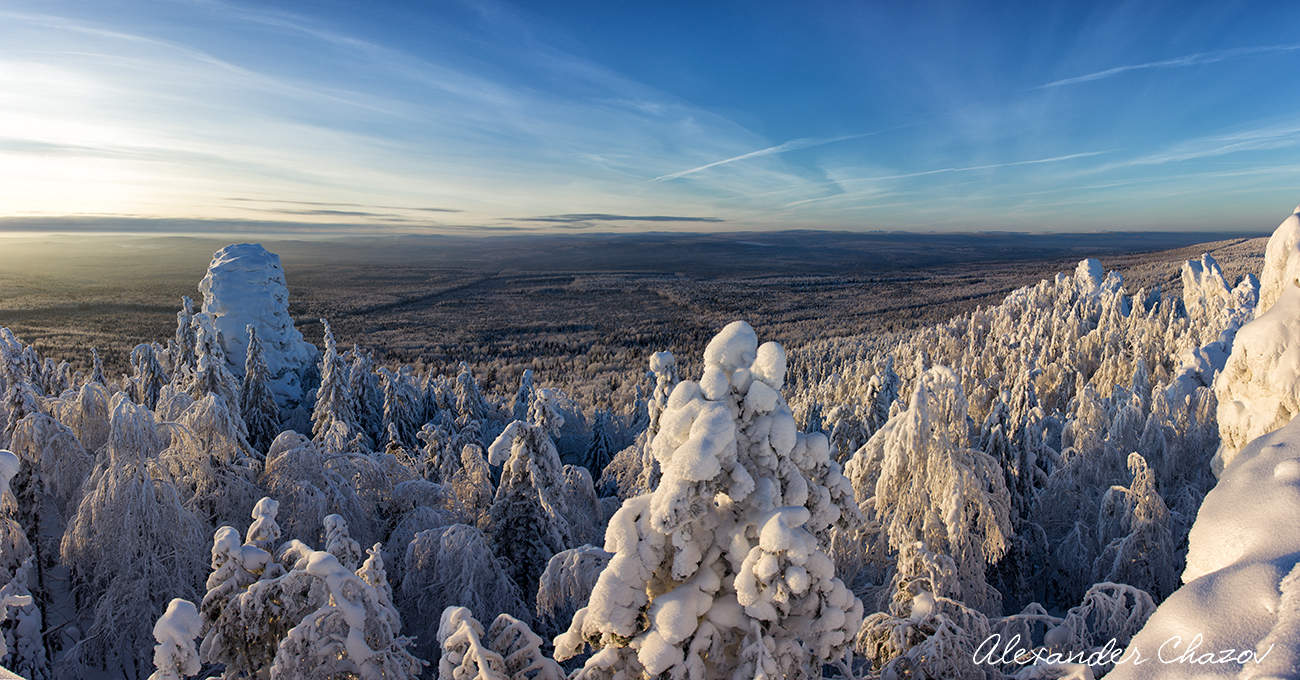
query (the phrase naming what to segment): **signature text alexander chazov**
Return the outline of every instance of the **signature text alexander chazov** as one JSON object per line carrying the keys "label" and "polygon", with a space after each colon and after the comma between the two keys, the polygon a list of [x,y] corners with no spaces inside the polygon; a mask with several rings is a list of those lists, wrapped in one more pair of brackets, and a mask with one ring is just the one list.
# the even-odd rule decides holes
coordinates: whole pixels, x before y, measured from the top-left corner
{"label": "signature text alexander chazov", "polygon": [[1181,664],[1205,666],[1226,664],[1241,665],[1262,663],[1272,650],[1273,645],[1262,651],[1227,648],[1218,650],[1203,649],[1203,636],[1198,633],[1188,641],[1177,635],[1169,638],[1160,645],[1153,656],[1146,656],[1135,646],[1126,650],[1112,638],[1099,648],[1082,651],[1059,651],[1042,647],[1032,648],[1022,647],[1021,635],[1015,634],[1003,641],[1002,635],[996,633],[987,637],[974,652],[972,659],[976,665],[1037,665],[1082,664],[1090,666],[1111,666],[1123,664],[1141,665],[1153,661],[1163,664]]}

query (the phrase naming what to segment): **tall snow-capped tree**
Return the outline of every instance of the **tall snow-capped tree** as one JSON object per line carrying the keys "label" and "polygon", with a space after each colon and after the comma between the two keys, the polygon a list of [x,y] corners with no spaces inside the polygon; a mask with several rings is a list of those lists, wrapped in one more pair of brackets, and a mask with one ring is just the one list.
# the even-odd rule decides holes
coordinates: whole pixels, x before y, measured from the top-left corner
{"label": "tall snow-capped tree", "polygon": [[132,351],[130,358],[133,374],[129,382],[131,398],[153,410],[156,406],[161,389],[168,381],[167,373],[158,359],[154,344],[144,343],[136,346]]}
{"label": "tall snow-capped tree", "polygon": [[168,368],[173,380],[186,380],[195,367],[196,361],[195,349],[197,342],[194,320],[193,301],[187,296],[183,296],[181,309],[177,312],[177,327],[173,338],[168,340]]}
{"label": "tall snow-capped tree", "polygon": [[786,371],[785,351],[774,342],[758,347],[755,332],[742,321],[729,324],[706,346],[701,381],[679,383],[668,400],[651,447],[664,475],[654,492],[626,500],[609,524],[605,548],[614,555],[597,582],[588,605],[576,613],[568,632],[556,639],[557,659],[570,658],[589,645],[596,651],[576,674],[578,678],[668,677],[673,678],[804,678],[843,657],[862,617],[862,605],[837,577],[826,549],[828,530],[852,509],[852,490],[829,455],[829,446],[823,434],[798,434],[792,414],[780,394]]}
{"label": "tall snow-capped tree", "polygon": [[377,371],[381,377],[382,411],[381,422],[385,432],[393,431],[399,443],[404,446],[411,446],[415,445],[422,415],[424,408],[420,393],[409,371],[392,371],[381,366]]}
{"label": "tall snow-capped tree", "polygon": [[349,389],[354,401],[358,428],[365,433],[373,441],[382,441],[382,435],[387,434],[382,419],[383,398],[380,388],[379,378],[376,373],[372,355],[355,345],[343,356],[349,365]]}
{"label": "tall snow-capped tree", "polygon": [[197,400],[213,393],[222,399],[227,407],[237,412],[240,403],[239,399],[238,384],[226,363],[225,354],[218,331],[211,316],[205,313],[194,314],[194,321],[196,338],[195,353],[195,362],[192,379],[188,392]]}
{"label": "tall snow-capped tree", "polygon": [[1155,487],[1155,478],[1143,457],[1135,452],[1128,456],[1128,467],[1134,477],[1128,488],[1116,486],[1107,491],[1102,501],[1098,525],[1098,537],[1103,549],[1097,560],[1096,574],[1098,582],[1115,582],[1128,584],[1143,590],[1162,600],[1178,586],[1179,561],[1170,527],[1170,513]]}
{"label": "tall snow-capped tree", "polygon": [[261,340],[257,334],[255,326],[250,324],[246,327],[248,335],[248,347],[246,355],[243,381],[240,397],[239,409],[247,430],[249,444],[257,451],[264,452],[280,431],[279,411],[269,384],[269,373],[264,354]]}
{"label": "tall snow-capped tree", "polygon": [[354,399],[349,389],[348,366],[338,352],[333,332],[326,320],[320,319],[324,329],[325,349],[321,356],[320,371],[321,376],[312,417],[312,432],[314,440],[332,451],[346,450],[358,433]]}
{"label": "tall snow-capped tree", "polygon": [[[954,584],[958,591],[935,594],[954,598],[989,614],[1000,614],[1001,595],[985,581],[986,565],[1000,558],[1006,551],[1012,534],[1010,515],[1011,502],[999,463],[986,453],[971,448],[966,400],[956,373],[939,365],[924,372],[918,380],[907,409],[888,421],[850,461],[847,471],[860,501],[879,522],[881,537],[897,553],[919,541],[925,550],[951,557],[958,572]],[[905,564],[900,562],[895,581],[918,576],[906,573]]]}
{"label": "tall snow-capped tree", "polygon": [[160,612],[171,595],[193,596],[201,564],[202,540],[201,521],[183,507],[177,488],[157,469],[156,457],[169,441],[148,409],[119,396],[114,399],[109,440],[98,465],[86,482],[85,493],[62,539],[62,560],[69,568],[77,604],[86,634],[69,663],[81,662],[98,668],[119,668],[132,675],[144,675],[149,641],[149,619],[137,615],[142,608]]}
{"label": "tall snow-capped tree", "polygon": [[527,420],[529,409],[533,399],[533,394],[535,389],[533,371],[526,368],[521,374],[520,383],[511,402],[511,412],[514,420]]}
{"label": "tall snow-capped tree", "polygon": [[491,408],[482,394],[477,381],[466,362],[461,362],[452,389],[453,406],[457,415],[457,424],[463,427],[470,423],[482,423],[489,415]]}
{"label": "tall snow-capped tree", "polygon": [[491,537],[497,553],[509,561],[512,575],[524,593],[536,592],[536,583],[552,555],[564,549],[572,537],[572,529],[564,506],[564,470],[554,445],[544,429],[533,423],[514,421],[502,432],[489,449],[489,462],[502,466],[501,479],[488,514],[487,534]]}
{"label": "tall snow-capped tree", "polygon": [[885,424],[889,417],[891,407],[898,397],[901,387],[901,381],[894,369],[893,358],[891,355],[872,377],[868,383],[866,391],[866,400],[869,405],[869,411],[865,425],[869,436]]}
{"label": "tall snow-capped tree", "polygon": [[108,381],[104,373],[102,361],[97,348],[92,348],[92,369],[87,381],[106,386],[108,385]]}
{"label": "tall snow-capped tree", "polygon": [[598,477],[613,457],[615,445],[613,439],[612,426],[609,413],[599,409],[593,419],[592,425],[591,440],[581,464],[588,470],[593,477]]}

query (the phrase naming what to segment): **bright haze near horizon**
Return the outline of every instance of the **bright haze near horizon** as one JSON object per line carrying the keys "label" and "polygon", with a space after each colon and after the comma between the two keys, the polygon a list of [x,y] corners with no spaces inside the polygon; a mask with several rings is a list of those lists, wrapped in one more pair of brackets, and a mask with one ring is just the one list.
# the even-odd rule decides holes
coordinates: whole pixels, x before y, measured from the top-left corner
{"label": "bright haze near horizon", "polygon": [[1257,230],[1272,226],[1297,199],[1300,91],[1291,86],[1300,67],[1300,41],[1285,29],[1300,20],[1300,5],[1211,3],[647,3],[509,3],[492,1],[417,3],[17,2],[0,10],[0,231],[451,233],[705,231],[799,229],[964,231]]}

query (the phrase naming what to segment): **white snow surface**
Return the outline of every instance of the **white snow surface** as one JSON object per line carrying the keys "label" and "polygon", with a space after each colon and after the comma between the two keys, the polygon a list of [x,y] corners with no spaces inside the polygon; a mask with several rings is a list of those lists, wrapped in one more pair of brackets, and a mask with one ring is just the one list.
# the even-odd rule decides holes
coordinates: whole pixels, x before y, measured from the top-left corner
{"label": "white snow surface", "polygon": [[[1162,603],[1130,645],[1125,655],[1147,662],[1121,664],[1106,678],[1125,679],[1268,678],[1300,678],[1300,604],[1300,451],[1300,295],[1300,211],[1285,219],[1268,242],[1256,318],[1238,330],[1224,369],[1214,381],[1222,443],[1213,463],[1220,479],[1203,501],[1190,532],[1183,586]],[[1202,278],[1209,266],[1183,276],[1217,289],[1225,284]]]}
{"label": "white snow surface", "polygon": [[1278,429],[1300,414],[1300,343],[1293,339],[1300,336],[1300,286],[1296,283],[1300,270],[1300,249],[1296,246],[1300,235],[1300,215],[1293,215],[1282,222],[1268,242],[1256,318],[1238,331],[1220,378],[1215,381],[1221,444],[1215,459],[1216,473],[1229,465],[1242,447],[1255,438]]}
{"label": "white snow surface", "polygon": [[1265,263],[1261,277],[1261,289],[1259,307],[1261,313],[1273,306],[1288,288],[1294,288],[1300,281],[1300,205],[1296,210],[1279,225],[1268,241],[1265,253]]}
{"label": "white snow surface", "polygon": [[252,324],[263,344],[272,393],[281,409],[297,407],[303,394],[302,373],[316,361],[317,349],[303,339],[288,312],[288,289],[279,257],[257,244],[243,243],[226,246],[215,253],[199,288],[203,296],[202,312],[211,315],[219,332],[229,370],[236,378],[242,378],[248,342],[246,326]]}
{"label": "white snow surface", "polygon": [[[1273,629],[1294,629],[1297,617],[1282,606],[1282,581],[1300,561],[1300,454],[1300,418],[1277,431],[1253,441],[1237,455],[1203,503],[1192,529],[1183,586],[1164,601],[1131,643],[1126,654],[1140,653],[1146,664],[1122,663],[1106,678],[1116,680],[1182,680],[1229,677],[1254,670],[1255,662],[1198,664],[1178,661],[1199,634],[1202,640],[1197,655],[1231,649],[1241,653],[1257,651],[1262,655],[1273,642],[1260,645]],[[1283,655],[1281,643],[1263,660],[1270,663],[1272,654]],[[1255,677],[1296,677],[1267,675]]]}

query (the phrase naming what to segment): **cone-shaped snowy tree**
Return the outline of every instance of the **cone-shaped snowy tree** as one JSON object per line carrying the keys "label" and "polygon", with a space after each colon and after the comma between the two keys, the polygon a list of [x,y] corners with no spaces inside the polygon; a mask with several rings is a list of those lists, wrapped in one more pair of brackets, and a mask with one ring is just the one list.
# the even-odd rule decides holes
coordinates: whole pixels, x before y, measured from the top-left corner
{"label": "cone-shaped snowy tree", "polygon": [[572,535],[564,504],[564,471],[554,445],[543,429],[532,423],[513,421],[489,448],[490,462],[503,466],[500,484],[488,513],[487,533],[491,538],[497,553],[510,562],[512,576],[524,592],[535,593],[537,581],[552,555],[564,549]]}
{"label": "cone-shaped snowy tree", "polygon": [[177,314],[177,328],[173,339],[168,341],[168,352],[170,373],[173,381],[183,380],[193,371],[196,361],[195,351],[196,337],[194,322],[193,301],[187,296],[182,296],[182,308]]}
{"label": "cone-shaped snowy tree", "polygon": [[533,371],[525,368],[520,379],[520,384],[511,403],[511,412],[514,420],[526,420],[535,389]]}
{"label": "cone-shaped snowy tree", "polygon": [[247,328],[248,338],[248,348],[245,361],[245,369],[240,397],[240,410],[247,429],[249,444],[259,452],[265,452],[280,430],[279,411],[268,383],[269,375],[261,341],[257,335],[255,326],[249,324]]}
{"label": "cone-shaped snowy tree", "polygon": [[99,355],[97,348],[92,348],[92,369],[91,374],[88,379],[89,382],[93,382],[102,385],[107,385],[107,380],[104,374],[102,361]]}
{"label": "cone-shaped snowy tree", "polygon": [[202,313],[194,315],[196,338],[195,354],[196,358],[193,376],[188,392],[196,399],[201,399],[208,394],[216,394],[223,400],[228,408],[238,410],[239,403],[238,384],[227,366],[223,349],[217,329],[209,315]]}
{"label": "cone-shaped snowy tree", "polygon": [[591,440],[582,463],[594,478],[598,477],[612,458],[614,446],[612,428],[608,411],[598,410],[593,420]]}
{"label": "cone-shaped snowy tree", "polygon": [[333,332],[327,320],[321,319],[324,330],[325,349],[321,359],[321,379],[312,416],[312,426],[313,439],[330,451],[345,451],[357,433],[353,398],[348,388],[348,366],[338,352]]}
{"label": "cone-shaped snowy tree", "polygon": [[588,606],[577,612],[568,632],[556,638],[557,658],[569,658],[589,644],[597,651],[576,674],[580,678],[801,678],[819,674],[822,664],[841,659],[862,617],[862,605],[836,576],[826,549],[828,529],[852,508],[852,490],[831,458],[824,435],[798,433],[790,410],[780,394],[786,371],[785,351],[774,342],[758,347],[754,330],[741,321],[728,325],[706,348],[701,382],[683,381],[672,391],[651,448],[664,473],[655,491],[627,500],[609,523],[605,548],[615,556],[599,577]]}

